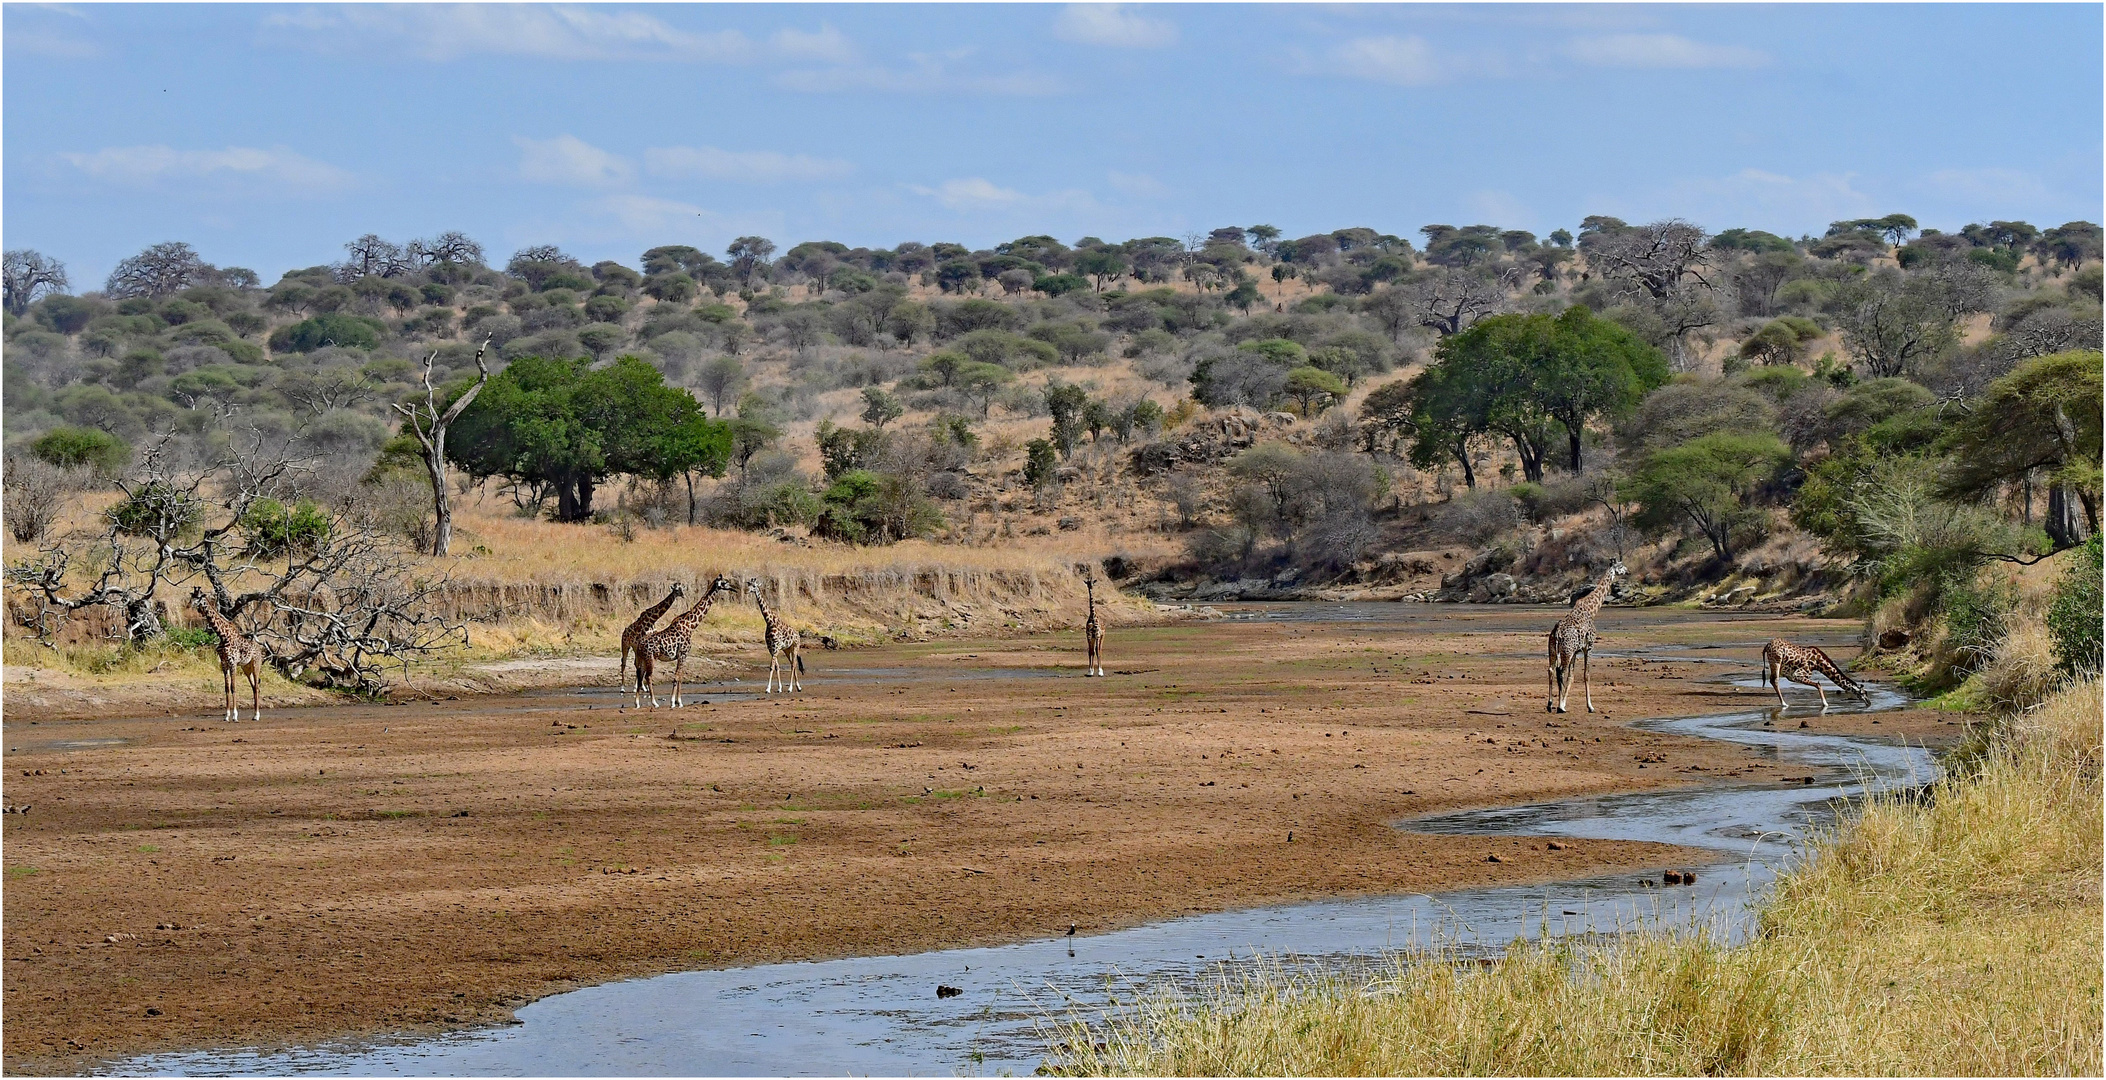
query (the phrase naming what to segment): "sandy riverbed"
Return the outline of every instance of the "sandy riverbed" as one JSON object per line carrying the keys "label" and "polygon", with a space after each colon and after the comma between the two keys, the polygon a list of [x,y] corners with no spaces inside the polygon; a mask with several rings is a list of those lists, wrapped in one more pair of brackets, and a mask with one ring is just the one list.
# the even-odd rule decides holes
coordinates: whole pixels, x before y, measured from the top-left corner
{"label": "sandy riverbed", "polygon": [[[811,655],[807,692],[790,699],[726,700],[727,692],[757,690],[763,657],[740,657],[745,684],[709,686],[688,710],[621,711],[610,688],[405,705],[298,708],[231,726],[211,715],[89,720],[11,706],[6,717],[6,801],[32,811],[5,819],[5,1069],[67,1072],[130,1053],[203,1045],[263,1045],[490,1023],[531,998],[581,984],[676,969],[912,950],[1122,926],[1166,916],[1326,896],[1439,890],[1670,865],[1686,853],[1639,844],[1576,842],[1557,852],[1537,842],[1408,835],[1389,823],[1436,810],[1727,778],[1780,779],[1790,771],[1730,745],[1630,731],[1628,720],[1760,706],[1767,693],[1724,686],[1719,676],[1752,672],[1760,642],[1778,634],[1831,643],[1849,639],[1848,624],[1665,610],[1605,612],[1594,714],[1544,715],[1542,637],[1557,611],[1409,605],[1408,622],[1222,622],[1122,631],[1107,647],[1108,679],[1082,679],[1078,637],[940,642]],[[1887,712],[1873,732],[1947,742],[1962,730],[1950,715]],[[1664,645],[1691,648],[1641,657],[1612,655]]]}

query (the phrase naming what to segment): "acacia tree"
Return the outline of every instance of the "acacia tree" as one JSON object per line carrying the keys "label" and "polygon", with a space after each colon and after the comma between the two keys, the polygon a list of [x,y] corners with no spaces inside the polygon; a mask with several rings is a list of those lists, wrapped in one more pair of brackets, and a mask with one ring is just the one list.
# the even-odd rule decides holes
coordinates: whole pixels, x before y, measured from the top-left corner
{"label": "acacia tree", "polygon": [[423,374],[423,399],[397,403],[392,407],[405,417],[404,427],[417,439],[433,494],[434,522],[432,556],[447,556],[450,550],[451,516],[446,445],[449,428],[473,402],[491,377],[484,358],[491,339],[487,338],[474,354],[478,374],[474,381],[442,409],[433,379],[433,367],[437,354],[435,350],[427,359]]}
{"label": "acacia tree", "polygon": [[1434,449],[1420,453],[1427,460],[1453,452],[1469,434],[1491,432],[1510,439],[1529,482],[1542,482],[1546,459],[1560,427],[1564,432],[1570,468],[1580,470],[1584,426],[1594,418],[1626,410],[1667,379],[1666,364],[1657,352],[1614,323],[1594,317],[1584,306],[1575,306],[1559,316],[1510,314],[1491,317],[1439,344],[1436,363],[1424,374],[1414,411],[1414,426],[1425,431]]}
{"label": "acacia tree", "polygon": [[31,249],[8,250],[0,260],[0,276],[4,276],[4,303],[6,311],[20,317],[39,296],[50,293],[62,293],[70,287],[63,262]]}
{"label": "acacia tree", "polygon": [[1947,433],[1943,447],[1952,455],[1941,483],[1941,493],[1949,498],[1978,499],[2004,485],[2045,471],[2050,491],[2046,528],[2058,550],[2082,542],[2087,532],[2098,531],[2102,446],[2102,356],[2097,350],[2079,350],[2035,358],[1994,382]]}
{"label": "acacia tree", "polygon": [[1694,527],[1711,545],[1720,563],[1731,562],[1735,535],[1757,524],[1759,515],[1748,503],[1759,487],[1772,478],[1790,457],[1790,451],[1774,435],[1719,432],[1651,453],[1620,490],[1623,497],[1641,506],[1640,525],[1667,527],[1685,523]]}

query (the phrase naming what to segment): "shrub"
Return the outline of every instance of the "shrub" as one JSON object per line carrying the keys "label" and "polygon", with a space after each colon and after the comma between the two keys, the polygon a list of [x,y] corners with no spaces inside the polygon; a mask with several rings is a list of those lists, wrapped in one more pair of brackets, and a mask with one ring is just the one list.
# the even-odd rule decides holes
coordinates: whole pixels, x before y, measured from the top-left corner
{"label": "shrub", "polygon": [[31,443],[31,452],[39,459],[61,467],[88,466],[105,476],[113,476],[130,463],[132,449],[124,440],[98,429],[73,426],[60,426],[50,430]]}
{"label": "shrub", "polygon": [[1027,459],[1024,471],[1024,477],[1027,483],[1034,488],[1042,488],[1051,484],[1055,477],[1057,466],[1056,448],[1049,439],[1037,438],[1026,443]]}
{"label": "shrub", "polygon": [[371,350],[380,346],[384,326],[376,320],[331,312],[316,316],[279,329],[270,336],[269,345],[273,352],[310,352],[330,346]]}
{"label": "shrub", "polygon": [[2102,666],[2102,605],[2106,605],[2106,563],[2102,563],[2101,534],[2094,533],[2074,557],[2078,561],[2069,568],[2054,589],[2047,617],[2055,657],[2063,670],[2097,673]]}
{"label": "shrub", "polygon": [[261,498],[252,503],[238,521],[250,553],[258,558],[312,551],[328,538],[332,524],[327,514],[312,500],[302,500],[290,507],[275,499]]}

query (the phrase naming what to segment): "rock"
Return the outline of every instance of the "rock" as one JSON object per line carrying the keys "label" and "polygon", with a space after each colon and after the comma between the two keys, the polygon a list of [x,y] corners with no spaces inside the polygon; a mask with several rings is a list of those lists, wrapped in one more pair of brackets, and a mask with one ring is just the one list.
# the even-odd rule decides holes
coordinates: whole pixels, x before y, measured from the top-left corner
{"label": "rock", "polygon": [[1547,845],[1548,849],[1554,851],[1561,851],[1566,849],[1566,845],[1556,841],[1550,841]]}
{"label": "rock", "polygon": [[1879,635],[1878,643],[1880,648],[1888,650],[1896,650],[1907,647],[1912,640],[1912,633],[1905,628],[1896,627],[1884,631]]}
{"label": "rock", "polygon": [[1487,855],[1486,861],[1490,863],[1502,863],[1503,859],[1499,856],[1495,854]]}
{"label": "rock", "polygon": [[939,984],[936,993],[938,998],[948,998],[962,995],[963,990],[957,987]]}

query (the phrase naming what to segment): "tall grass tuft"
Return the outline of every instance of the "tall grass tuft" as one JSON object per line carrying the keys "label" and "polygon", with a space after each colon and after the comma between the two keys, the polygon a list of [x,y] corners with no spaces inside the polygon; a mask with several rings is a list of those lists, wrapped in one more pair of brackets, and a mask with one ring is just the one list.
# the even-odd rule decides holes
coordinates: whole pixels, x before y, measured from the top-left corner
{"label": "tall grass tuft", "polygon": [[2098,1074],[2101,1069],[2101,1010],[2102,732],[2099,684],[2085,680],[2009,723],[1975,769],[1942,780],[1923,793],[1874,797],[1849,819],[1811,838],[1805,858],[1761,907],[1751,943],[1730,948],[1705,935],[1651,927],[1594,938],[1518,944],[1483,968],[1437,952],[1403,957],[1372,975],[1296,975],[1274,966],[1192,993],[1161,991],[1097,1030],[1074,1024],[1047,1067],[1065,1074],[1645,1074]]}

